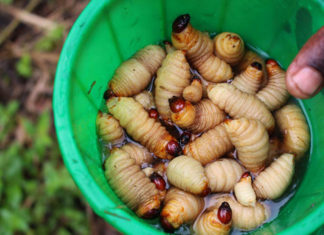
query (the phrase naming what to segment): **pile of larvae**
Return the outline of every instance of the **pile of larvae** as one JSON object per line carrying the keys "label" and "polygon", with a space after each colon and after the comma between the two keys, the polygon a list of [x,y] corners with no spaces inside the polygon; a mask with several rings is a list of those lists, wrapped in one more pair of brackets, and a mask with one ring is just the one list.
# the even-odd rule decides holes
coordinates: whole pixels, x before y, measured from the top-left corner
{"label": "pile of larvae", "polygon": [[[110,153],[104,163],[105,175],[110,186],[122,201],[141,218],[150,219],[159,216],[162,227],[168,232],[172,232],[183,224],[192,225],[192,229],[195,234],[228,234],[232,227],[242,230],[252,230],[263,224],[270,217],[270,210],[262,201],[268,199],[273,200],[281,196],[292,181],[296,161],[304,156],[309,147],[310,137],[308,125],[300,108],[294,104],[286,104],[289,97],[285,84],[285,72],[275,60],[270,59],[265,62],[258,54],[245,48],[242,38],[235,33],[223,32],[211,39],[208,33],[197,30],[190,23],[190,17],[187,13],[176,18],[172,26],[172,43],[165,41],[164,48],[158,45],[148,45],[120,65],[115,72],[104,95],[109,113],[99,112],[96,123],[99,137],[109,143]],[[181,133],[176,137],[170,130],[176,127]],[[148,88],[153,81],[153,89]]]}

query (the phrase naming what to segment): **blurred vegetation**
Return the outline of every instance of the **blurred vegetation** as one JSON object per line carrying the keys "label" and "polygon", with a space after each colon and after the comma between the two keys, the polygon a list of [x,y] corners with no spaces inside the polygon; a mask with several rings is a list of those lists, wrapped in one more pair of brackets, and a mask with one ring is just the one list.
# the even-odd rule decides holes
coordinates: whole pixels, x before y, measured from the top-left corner
{"label": "blurred vegetation", "polygon": [[0,105],[0,144],[3,148],[0,152],[0,174],[1,178],[0,187],[0,234],[12,234],[16,232],[22,232],[25,234],[69,234],[72,232],[78,234],[87,234],[89,229],[84,210],[84,202],[81,197],[66,169],[62,164],[60,155],[55,138],[50,135],[50,129],[52,125],[50,112],[47,110],[40,114],[35,121],[23,115],[19,115],[20,101],[11,101],[6,105]]}
{"label": "blurred vegetation", "polygon": [[23,77],[27,78],[31,77],[32,73],[32,67],[30,54],[23,54],[20,59],[17,61],[16,66],[16,70],[19,75]]}
{"label": "blurred vegetation", "polygon": [[59,41],[63,38],[64,28],[63,26],[58,26],[56,27],[50,31],[43,37],[37,42],[36,46],[35,46],[37,50],[42,51],[50,51],[54,49],[57,45]]}
{"label": "blurred vegetation", "polygon": [[52,111],[52,97],[55,71],[59,56],[65,37],[79,14],[90,0],[0,0],[0,178],[0,235],[17,234],[111,234],[117,233],[110,226],[92,212],[73,181],[62,161],[55,134]]}

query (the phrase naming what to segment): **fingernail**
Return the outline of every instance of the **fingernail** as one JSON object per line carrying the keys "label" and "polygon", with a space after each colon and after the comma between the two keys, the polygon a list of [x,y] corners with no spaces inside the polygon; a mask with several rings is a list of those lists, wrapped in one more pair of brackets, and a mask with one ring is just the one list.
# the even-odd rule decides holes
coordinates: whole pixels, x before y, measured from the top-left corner
{"label": "fingernail", "polygon": [[292,77],[292,79],[300,91],[306,95],[310,96],[314,94],[318,89],[321,86],[323,78],[321,74],[315,69],[311,67],[304,67]]}

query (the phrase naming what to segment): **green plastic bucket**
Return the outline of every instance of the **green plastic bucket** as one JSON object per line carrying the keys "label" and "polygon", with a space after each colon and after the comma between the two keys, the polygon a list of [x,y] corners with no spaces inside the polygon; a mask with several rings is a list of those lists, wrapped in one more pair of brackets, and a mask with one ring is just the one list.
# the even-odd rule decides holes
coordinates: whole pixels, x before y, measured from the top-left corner
{"label": "green plastic bucket", "polygon": [[[94,211],[120,231],[126,234],[161,234],[147,222],[138,218],[122,204],[107,183],[102,166],[102,157],[96,134],[95,122],[98,109],[103,107],[103,94],[109,81],[118,65],[139,49],[150,43],[157,43],[165,39],[170,39],[172,21],[180,14],[189,13],[192,17],[192,24],[200,30],[212,32],[232,31],[240,34],[245,41],[275,58],[286,68],[307,39],[324,24],[324,2],[308,0],[230,0],[197,0],[146,0],[126,1],[92,0],[74,25],[64,46],[60,59],[55,80],[54,99],[54,112],[57,135],[65,163],[73,178]],[[311,127],[312,140],[309,163],[304,177],[294,197],[282,208],[277,218],[253,233],[272,234],[280,232],[284,234],[306,234],[315,230],[324,223],[324,155],[324,93],[320,92],[315,98],[299,102],[306,114]]]}

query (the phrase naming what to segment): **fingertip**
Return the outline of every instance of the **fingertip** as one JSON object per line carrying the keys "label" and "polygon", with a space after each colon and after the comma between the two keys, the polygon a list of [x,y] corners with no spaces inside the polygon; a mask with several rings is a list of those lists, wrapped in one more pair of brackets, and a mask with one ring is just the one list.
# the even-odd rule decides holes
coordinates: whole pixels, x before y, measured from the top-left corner
{"label": "fingertip", "polygon": [[313,68],[308,66],[305,67],[300,69],[296,71],[292,72],[296,68],[289,68],[287,72],[286,85],[288,90],[290,94],[298,98],[305,99],[309,98],[313,96],[317,93],[318,93],[322,86],[323,82],[323,78],[320,72]]}
{"label": "fingertip", "polygon": [[304,94],[301,92],[300,92],[298,87],[297,87],[295,82],[291,79],[290,80],[288,75],[286,81],[286,85],[288,92],[293,96],[297,98],[304,99],[310,98]]}

